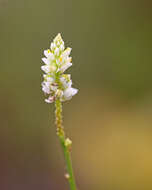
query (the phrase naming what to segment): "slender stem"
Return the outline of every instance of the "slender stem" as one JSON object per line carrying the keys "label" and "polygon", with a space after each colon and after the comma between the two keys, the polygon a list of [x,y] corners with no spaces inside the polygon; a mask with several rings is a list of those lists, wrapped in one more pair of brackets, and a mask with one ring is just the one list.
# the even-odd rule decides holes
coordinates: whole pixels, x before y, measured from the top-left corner
{"label": "slender stem", "polygon": [[71,190],[75,190],[77,189],[76,186],[73,170],[72,165],[71,156],[70,151],[71,153],[71,143],[66,143],[68,142],[72,142],[70,141],[69,140],[69,139],[65,137],[65,134],[64,129],[62,123],[62,105],[60,100],[58,98],[55,102],[56,111],[55,112],[56,118],[57,134],[59,138],[64,154],[67,170],[68,173],[64,176],[68,179],[70,187]]}

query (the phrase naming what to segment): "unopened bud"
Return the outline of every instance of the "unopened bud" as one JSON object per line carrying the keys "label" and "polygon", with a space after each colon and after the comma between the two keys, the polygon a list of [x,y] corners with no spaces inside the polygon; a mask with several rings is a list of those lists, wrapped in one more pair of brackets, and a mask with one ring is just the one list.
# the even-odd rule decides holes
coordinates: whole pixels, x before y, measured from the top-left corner
{"label": "unopened bud", "polygon": [[68,147],[70,147],[72,145],[72,141],[68,138],[66,138],[65,142],[65,146]]}

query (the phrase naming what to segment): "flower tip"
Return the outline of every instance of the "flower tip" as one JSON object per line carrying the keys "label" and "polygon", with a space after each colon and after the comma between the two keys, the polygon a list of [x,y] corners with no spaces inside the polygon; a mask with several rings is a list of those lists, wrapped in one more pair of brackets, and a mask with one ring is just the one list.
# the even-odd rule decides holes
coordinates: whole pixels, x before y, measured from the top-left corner
{"label": "flower tip", "polygon": [[59,33],[58,32],[57,37],[61,37],[61,33]]}
{"label": "flower tip", "polygon": [[62,41],[61,33],[58,33],[56,37],[54,38],[54,42]]}

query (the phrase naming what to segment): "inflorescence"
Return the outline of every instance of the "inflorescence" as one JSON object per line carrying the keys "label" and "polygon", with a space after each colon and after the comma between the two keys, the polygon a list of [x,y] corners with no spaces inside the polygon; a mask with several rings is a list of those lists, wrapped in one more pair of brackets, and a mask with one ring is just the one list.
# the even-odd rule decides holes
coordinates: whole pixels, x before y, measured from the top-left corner
{"label": "inflorescence", "polygon": [[44,54],[46,56],[41,60],[46,64],[40,67],[45,73],[43,76],[44,80],[42,83],[42,89],[44,93],[48,96],[45,100],[45,102],[50,103],[54,102],[57,98],[58,99],[62,102],[68,100],[70,100],[78,91],[77,89],[73,88],[72,89],[72,84],[71,75],[69,74],[64,74],[65,71],[71,66],[72,66],[72,59],[73,58],[69,57],[71,52],[71,48],[69,48],[65,49],[64,42],[60,34],[58,34],[54,39],[50,46],[50,49],[46,50],[44,50]]}

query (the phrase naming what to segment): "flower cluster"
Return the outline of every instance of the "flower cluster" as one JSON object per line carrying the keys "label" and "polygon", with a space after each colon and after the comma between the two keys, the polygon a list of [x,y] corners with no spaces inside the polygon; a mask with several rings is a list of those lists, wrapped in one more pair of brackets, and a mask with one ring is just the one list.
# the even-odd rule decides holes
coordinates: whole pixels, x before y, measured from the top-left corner
{"label": "flower cluster", "polygon": [[71,75],[69,74],[64,74],[65,71],[72,65],[71,60],[72,62],[72,58],[70,57],[69,56],[71,52],[71,48],[69,48],[65,49],[64,42],[60,34],[58,34],[54,39],[50,46],[50,49],[44,51],[44,53],[45,57],[41,60],[46,64],[40,67],[45,73],[43,76],[44,80],[42,83],[42,89],[45,94],[49,96],[48,97],[45,101],[45,102],[50,103],[54,102],[56,99],[60,99],[60,101],[64,101],[69,100],[78,92],[78,90],[74,88],[72,88],[72,84]]}

